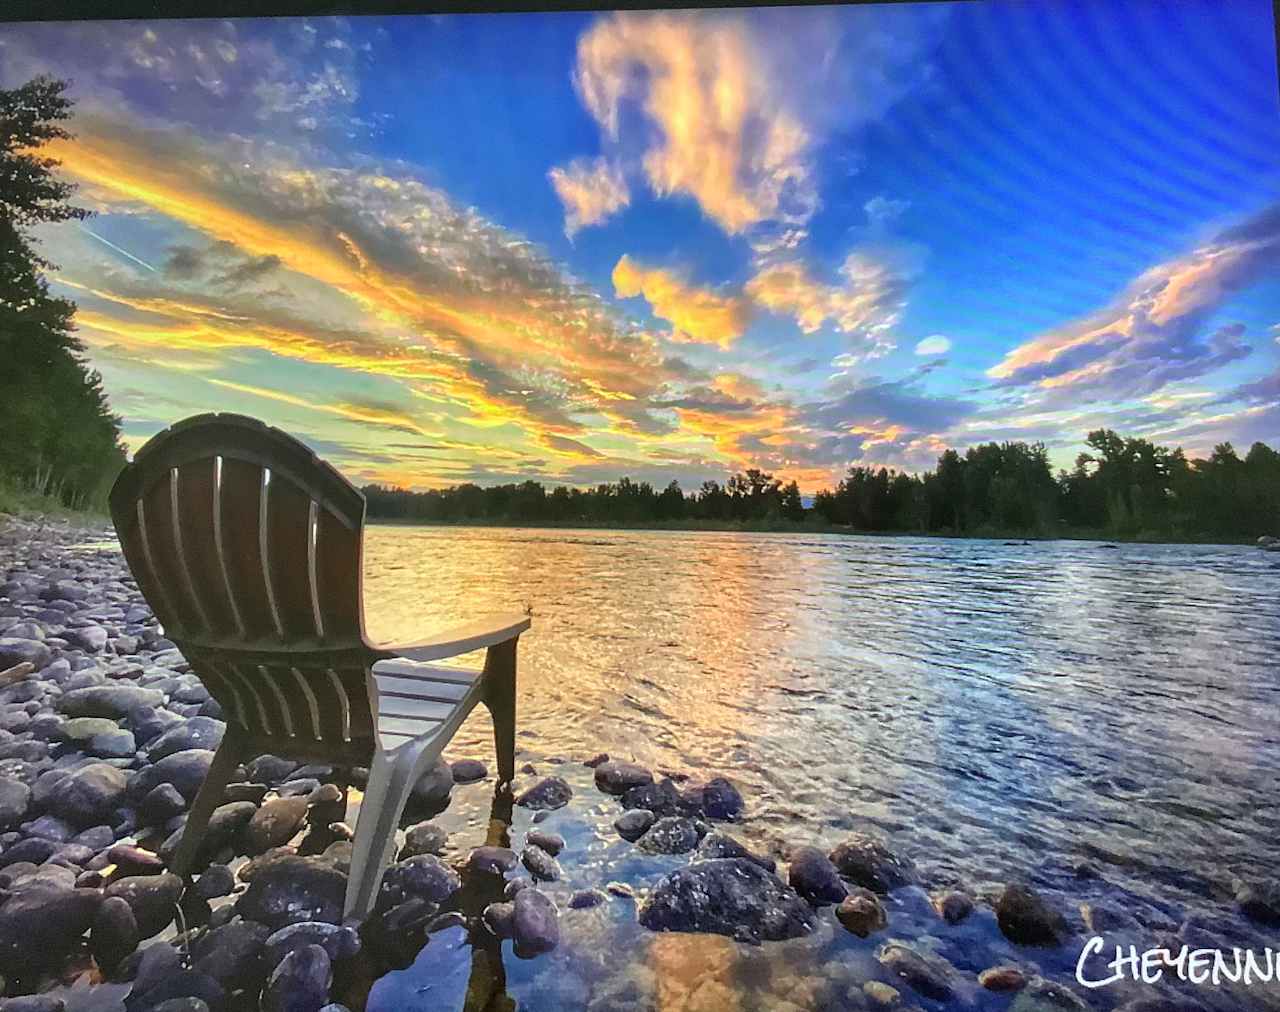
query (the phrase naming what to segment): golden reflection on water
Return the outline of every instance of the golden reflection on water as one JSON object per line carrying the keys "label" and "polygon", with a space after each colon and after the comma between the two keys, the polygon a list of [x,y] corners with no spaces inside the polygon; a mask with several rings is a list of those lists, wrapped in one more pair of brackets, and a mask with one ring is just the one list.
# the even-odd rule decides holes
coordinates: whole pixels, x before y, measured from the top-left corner
{"label": "golden reflection on water", "polygon": [[[1204,868],[1250,868],[1278,859],[1273,809],[1255,802],[1280,787],[1280,730],[1274,706],[1274,643],[1280,634],[1280,573],[1246,548],[997,542],[656,532],[372,527],[366,535],[366,612],[374,638],[408,640],[487,613],[533,608],[533,628],[521,639],[517,742],[545,773],[548,756],[580,760],[599,751],[702,778],[724,772],[742,786],[750,818],[734,832],[775,855],[789,841],[830,845],[854,828],[885,834],[937,874],[980,890],[1049,866],[1067,875],[1083,853],[1115,855],[1106,872],[1111,885],[1172,902],[1203,903],[1195,882]],[[628,973],[647,1004],[665,1011],[751,1008],[742,982],[759,960],[729,940],[706,936],[650,936],[637,927],[631,918],[566,941],[558,958],[601,974]],[[577,826],[601,861],[627,862],[609,826],[615,809],[595,799],[590,816],[601,824]],[[477,709],[448,754],[492,758],[488,715]],[[644,958],[612,959],[594,950],[618,943]],[[516,988],[534,987],[538,968],[516,966]],[[777,1000],[802,986],[785,978],[771,985]],[[558,1007],[545,989],[534,1007]]]}

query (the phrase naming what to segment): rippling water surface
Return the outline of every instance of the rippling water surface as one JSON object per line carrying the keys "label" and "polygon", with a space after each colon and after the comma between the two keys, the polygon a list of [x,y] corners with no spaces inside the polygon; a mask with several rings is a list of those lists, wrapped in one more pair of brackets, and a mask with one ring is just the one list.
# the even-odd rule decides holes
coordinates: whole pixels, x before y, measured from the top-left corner
{"label": "rippling water surface", "polygon": [[[778,853],[786,841],[831,845],[852,829],[874,830],[914,857],[931,882],[955,882],[979,893],[1021,875],[1060,893],[1064,904],[1101,899],[1174,927],[1189,910],[1229,916],[1233,876],[1272,873],[1280,850],[1280,574],[1276,556],[1251,548],[713,533],[381,527],[367,531],[366,616],[375,638],[409,638],[488,611],[532,609],[533,627],[520,641],[519,741],[530,757],[580,760],[598,751],[698,777],[724,772],[740,784],[750,809],[740,832],[752,845]],[[698,1007],[696,989],[714,964],[730,967],[719,1006],[778,1006],[777,972],[821,977],[839,963],[852,988],[874,972],[873,945],[825,928],[813,939],[747,952],[719,938],[677,948],[634,927],[634,910],[611,903],[607,911],[569,911],[561,952],[525,964],[506,954],[507,989],[527,1007],[556,1008],[584,997],[562,989],[579,985],[604,996],[635,986],[629,1001],[668,1008]],[[589,814],[557,815],[588,876],[626,879],[642,889],[680,859],[639,858],[607,828],[618,806],[601,798]],[[445,946],[432,942],[416,967],[380,983],[384,1001],[454,1004],[438,966]],[[923,940],[960,966],[1019,955],[981,924]],[[450,753],[491,757],[487,719],[476,715],[463,730]],[[634,945],[654,978],[626,981],[600,950]],[[789,1000],[804,1008],[836,999],[794,989]],[[772,968],[757,988],[741,975],[753,961]],[[1069,977],[1075,951],[1041,967]],[[1088,995],[1101,1008],[1113,1008],[1123,991]],[[698,951],[687,987],[677,966]],[[904,908],[896,923],[910,930],[916,912]],[[1095,878],[1076,878],[1081,861],[1098,869]],[[465,800],[451,818],[468,818]]]}

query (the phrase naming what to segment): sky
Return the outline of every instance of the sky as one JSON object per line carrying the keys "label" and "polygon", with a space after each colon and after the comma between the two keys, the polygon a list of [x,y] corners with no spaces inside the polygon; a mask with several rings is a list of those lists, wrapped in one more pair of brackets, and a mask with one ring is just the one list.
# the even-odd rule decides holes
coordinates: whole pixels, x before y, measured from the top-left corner
{"label": "sky", "polygon": [[53,291],[78,303],[77,325],[132,449],[180,417],[216,409],[256,415],[302,438],[354,480],[422,488],[519,480],[586,485],[622,477],[690,487],[753,466],[817,490],[857,463],[924,471],[944,449],[994,440],[1043,441],[1055,466],[1070,467],[1088,432],[1104,426],[1204,455],[1218,442],[1280,444],[1280,101],[1271,0],[1160,3],[981,3],[638,12],[438,15],[377,18],[57,23],[0,26],[0,88],[45,72],[71,80],[74,137],[51,150],[94,218],[44,227]]}

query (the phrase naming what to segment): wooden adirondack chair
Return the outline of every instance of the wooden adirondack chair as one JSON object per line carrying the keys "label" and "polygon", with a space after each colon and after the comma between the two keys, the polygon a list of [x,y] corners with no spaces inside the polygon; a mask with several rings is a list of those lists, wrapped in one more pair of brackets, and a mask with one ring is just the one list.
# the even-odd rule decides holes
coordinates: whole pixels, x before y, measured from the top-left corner
{"label": "wooden adirondack chair", "polygon": [[[493,719],[499,778],[509,783],[514,773],[516,646],[531,621],[522,613],[499,617],[404,645],[370,644],[364,632],[361,552],[365,502],[362,493],[297,440],[254,419],[234,414],[205,414],[181,421],[148,441],[121,474],[109,495],[112,518],[131,571],[162,626],[222,708],[228,728],[193,804],[171,870],[184,877],[190,872],[205,827],[236,765],[262,754],[343,765],[368,765],[370,773],[355,836],[345,905],[346,915],[365,916],[375,901],[404,806],[417,779],[436,759],[476,703],[485,703]],[[487,654],[481,672],[429,663],[484,648]]]}

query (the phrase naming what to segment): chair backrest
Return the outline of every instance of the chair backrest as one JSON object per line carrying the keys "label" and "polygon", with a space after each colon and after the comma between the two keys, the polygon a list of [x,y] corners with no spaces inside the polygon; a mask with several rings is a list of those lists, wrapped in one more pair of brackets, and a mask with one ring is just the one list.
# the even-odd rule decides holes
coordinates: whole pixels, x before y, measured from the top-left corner
{"label": "chair backrest", "polygon": [[250,417],[222,413],[191,417],[157,434],[142,447],[121,474],[110,492],[110,511],[124,554],[143,594],[163,626],[222,707],[225,715],[254,736],[336,744],[365,741],[373,736],[367,666],[382,655],[365,645],[361,589],[364,496],[343,477],[295,438]]}

